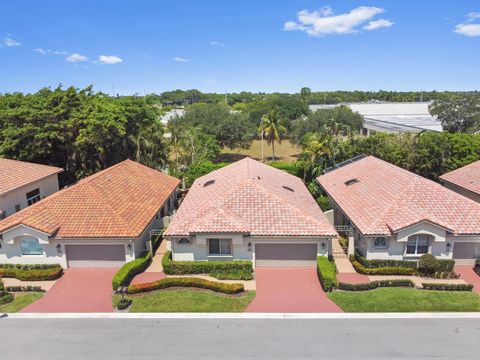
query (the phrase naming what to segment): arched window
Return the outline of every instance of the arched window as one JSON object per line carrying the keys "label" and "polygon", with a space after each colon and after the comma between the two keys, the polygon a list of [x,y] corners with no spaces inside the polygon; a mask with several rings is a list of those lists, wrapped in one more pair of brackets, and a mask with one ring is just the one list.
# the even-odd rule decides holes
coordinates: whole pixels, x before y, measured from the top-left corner
{"label": "arched window", "polygon": [[21,240],[21,247],[22,255],[43,255],[43,246],[40,244],[38,239],[31,237],[23,237]]}
{"label": "arched window", "polygon": [[429,249],[430,240],[433,239],[433,236],[426,234],[417,234],[410,236],[407,241],[406,254],[413,255],[418,255],[427,254]]}
{"label": "arched window", "polygon": [[388,244],[388,241],[386,237],[378,237],[374,239],[374,249],[386,249]]}

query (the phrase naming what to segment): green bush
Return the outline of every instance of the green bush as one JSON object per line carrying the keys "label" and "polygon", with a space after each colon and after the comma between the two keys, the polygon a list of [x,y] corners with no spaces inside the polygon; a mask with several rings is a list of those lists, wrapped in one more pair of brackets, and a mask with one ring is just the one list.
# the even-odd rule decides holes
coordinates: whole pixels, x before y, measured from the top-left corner
{"label": "green bush", "polygon": [[316,198],[317,203],[323,212],[324,212],[328,211],[332,209],[332,207],[329,200],[327,196],[320,196]]}
{"label": "green bush", "polygon": [[286,162],[277,161],[273,162],[270,162],[267,164],[275,168],[286,172],[297,177],[302,177],[303,175],[303,171],[302,167],[299,163],[295,162]]}
{"label": "green bush", "polygon": [[393,260],[381,260],[377,259],[373,260],[369,260],[364,257],[356,250],[355,253],[355,260],[360,263],[364,267],[369,269],[376,268],[386,268],[397,267],[417,269],[417,261]]}
{"label": "green bush", "polygon": [[360,263],[361,262],[356,261],[354,257],[351,257],[350,259],[353,266],[358,273],[368,275],[415,275],[415,269],[411,268],[401,267],[385,267],[371,268],[367,268]]}
{"label": "green bush", "polygon": [[338,290],[351,291],[363,291],[375,289],[381,287],[414,287],[414,283],[410,280],[406,279],[395,279],[393,280],[389,280],[373,281],[368,283],[354,284],[344,283],[340,282],[338,285]]}
{"label": "green bush", "polygon": [[418,268],[421,273],[430,275],[437,271],[437,260],[433,255],[429,254],[426,254],[421,256],[418,262]]}
{"label": "green bush", "polygon": [[12,302],[14,299],[13,295],[7,292],[2,292],[4,293],[0,293],[0,305],[3,305]]}
{"label": "green bush", "polygon": [[471,284],[450,284],[428,283],[422,283],[422,288],[426,290],[430,290],[451,291],[472,291],[474,286]]}
{"label": "green bush", "polygon": [[22,270],[36,270],[55,269],[61,266],[58,264],[0,264],[0,269],[5,269],[10,268]]}
{"label": "green bush", "polygon": [[63,273],[63,269],[60,265],[56,264],[57,265],[51,265],[45,266],[41,265],[17,266],[11,266],[0,268],[0,277],[9,278],[15,278],[24,281],[40,281],[55,280],[59,278]]}
{"label": "green bush", "polygon": [[127,299],[123,298],[117,303],[117,306],[116,306],[118,310],[122,310],[126,309],[132,304],[132,300],[131,299]]}
{"label": "green bush", "polygon": [[251,280],[253,279],[253,275],[252,271],[248,270],[227,270],[229,271],[221,270],[216,270],[212,272],[209,275],[220,280]]}
{"label": "green bush", "polygon": [[171,275],[200,274],[209,274],[221,271],[227,272],[236,271],[248,272],[252,273],[253,269],[251,261],[247,260],[217,261],[173,261],[171,258],[171,251],[166,251],[162,260],[162,265],[165,273]]}
{"label": "green bush", "polygon": [[317,271],[318,277],[324,291],[330,291],[337,286],[336,269],[335,262],[330,260],[323,256],[319,256],[317,259]]}
{"label": "green bush", "polygon": [[11,292],[44,292],[45,290],[39,286],[33,286],[29,285],[27,286],[8,286],[6,287],[6,291]]}
{"label": "green bush", "polygon": [[136,259],[132,261],[127,263],[120,268],[115,275],[112,280],[112,286],[113,290],[117,290],[120,286],[128,286],[132,279],[138,274],[143,272],[147,269],[151,262],[152,256],[150,252],[144,252]]}
{"label": "green bush", "polygon": [[128,286],[128,294],[134,294],[173,287],[189,287],[206,289],[225,294],[235,294],[243,292],[244,288],[242,284],[231,284],[216,282],[198,278],[188,277],[175,277],[158,280],[154,282],[132,285]]}

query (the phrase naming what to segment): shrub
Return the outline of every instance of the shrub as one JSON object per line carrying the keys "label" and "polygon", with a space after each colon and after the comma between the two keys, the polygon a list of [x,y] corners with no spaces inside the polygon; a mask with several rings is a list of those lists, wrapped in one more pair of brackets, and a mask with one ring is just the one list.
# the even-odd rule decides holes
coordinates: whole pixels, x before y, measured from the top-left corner
{"label": "shrub", "polygon": [[206,289],[225,294],[235,294],[243,292],[244,288],[242,284],[231,284],[216,282],[198,278],[188,277],[176,277],[172,278],[168,278],[159,280],[154,282],[132,285],[129,286],[127,291],[129,294],[133,294],[168,288],[171,287],[189,287]]}
{"label": "shrub", "polygon": [[147,269],[151,262],[152,256],[150,252],[144,252],[136,259],[123,265],[116,273],[112,280],[112,286],[113,290],[117,290],[120,286],[128,286],[131,281],[137,274],[141,273]]}
{"label": "shrub", "polygon": [[472,291],[472,290],[474,286],[471,284],[449,284],[429,283],[422,283],[422,288],[426,290],[431,290],[452,291]]}
{"label": "shrub", "polygon": [[437,260],[433,255],[429,254],[426,254],[421,256],[418,262],[418,268],[421,273],[428,274],[432,274],[436,271],[437,265]]}
{"label": "shrub", "polygon": [[131,305],[132,301],[133,300],[129,299],[122,298],[117,304],[117,308],[118,310],[122,310],[126,309]]}
{"label": "shrub", "polygon": [[354,257],[351,257],[351,262],[356,271],[361,274],[370,275],[415,275],[415,269],[411,268],[399,267],[385,267],[371,268],[367,268],[360,263],[361,262],[356,261]]}
{"label": "shrub", "polygon": [[388,280],[374,281],[367,283],[356,284],[342,283],[338,283],[338,289],[346,291],[363,291],[375,289],[381,287],[414,287],[414,283],[410,280],[406,279],[396,279],[392,280]]}
{"label": "shrub", "polygon": [[426,254],[421,256],[418,262],[418,270],[421,274],[441,278],[447,278],[452,277],[452,274],[455,262],[454,260],[437,259],[432,254]]}
{"label": "shrub", "polygon": [[410,268],[414,269],[418,266],[416,261],[394,260],[379,260],[377,259],[373,260],[369,260],[364,257],[356,250],[355,253],[355,260],[365,267],[369,269],[374,268],[382,268],[389,267],[387,268],[395,267]]}
{"label": "shrub", "polygon": [[243,271],[252,273],[253,270],[251,261],[247,260],[219,261],[173,261],[171,258],[171,251],[167,251],[162,260],[162,265],[165,273],[171,275],[200,274],[208,274],[220,271]]}
{"label": "shrub", "polygon": [[14,299],[13,295],[7,292],[2,292],[4,293],[0,293],[0,305],[6,304],[12,302]]}
{"label": "shrub", "polygon": [[221,270],[216,270],[212,272],[209,275],[216,278],[220,280],[251,280],[253,279],[253,275],[252,271],[242,270],[227,270],[229,271]]}
{"label": "shrub", "polygon": [[41,281],[54,280],[59,278],[63,274],[63,270],[60,265],[56,264],[57,265],[49,265],[45,267],[40,265],[20,266],[11,266],[3,268],[0,268],[0,277],[9,278],[15,278],[24,281]]}
{"label": "shrub", "polygon": [[330,260],[323,256],[319,256],[317,259],[317,271],[318,277],[324,291],[330,291],[337,286],[336,269],[335,262]]}
{"label": "shrub", "polygon": [[320,196],[316,198],[317,203],[323,212],[324,212],[328,211],[332,209],[332,205],[331,205],[329,200],[327,196]]}
{"label": "shrub", "polygon": [[57,268],[61,265],[57,264],[0,264],[0,269],[5,269],[10,268],[24,270],[37,270],[42,269],[40,270]]}

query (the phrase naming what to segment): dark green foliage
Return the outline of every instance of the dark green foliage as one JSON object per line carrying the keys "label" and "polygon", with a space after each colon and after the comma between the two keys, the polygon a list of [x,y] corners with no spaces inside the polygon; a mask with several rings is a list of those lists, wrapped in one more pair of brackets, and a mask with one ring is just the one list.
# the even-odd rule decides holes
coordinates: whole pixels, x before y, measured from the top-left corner
{"label": "dark green foliage", "polygon": [[173,261],[171,258],[171,251],[167,251],[162,260],[162,265],[165,273],[169,275],[201,274],[208,274],[218,272],[229,272],[233,271],[250,272],[250,274],[253,270],[251,261],[245,260],[221,261]]}
{"label": "dark green foliage", "polygon": [[414,287],[414,283],[410,280],[406,279],[397,279],[393,280],[389,280],[373,281],[368,283],[358,284],[353,284],[339,282],[338,286],[338,290],[351,291],[363,291],[375,289],[381,287]]}
{"label": "dark green foliage", "polygon": [[480,259],[477,259],[475,263],[474,270],[480,277]]}
{"label": "dark green foliage", "polygon": [[133,285],[128,286],[128,294],[134,294],[173,287],[189,287],[205,289],[226,294],[236,294],[244,291],[244,286],[241,284],[231,284],[216,282],[198,278],[188,277],[183,278],[181,277],[173,277],[164,279],[149,283]]}
{"label": "dark green foliage", "polygon": [[5,264],[1,264],[0,267],[0,277],[9,278],[15,278],[24,281],[41,281],[54,280],[59,278],[63,273],[63,268],[59,265],[27,265],[13,266],[1,267]]}
{"label": "dark green foliage", "polygon": [[196,179],[213,171],[221,168],[229,164],[227,163],[214,163],[210,161],[206,160],[207,161],[202,161],[194,163],[190,166],[189,166],[187,170],[184,174],[185,181],[187,187],[190,187]]}
{"label": "dark green foliage", "polygon": [[368,275],[415,275],[415,269],[411,268],[403,267],[387,267],[367,268],[359,262],[352,256],[350,260],[353,266],[358,273]]}
{"label": "dark green foliage", "polygon": [[284,162],[277,161],[273,162],[270,162],[267,164],[277,169],[282,170],[289,173],[290,174],[298,177],[302,177],[303,171],[303,170],[300,163],[296,162]]}
{"label": "dark green foliage", "polygon": [[234,269],[236,270],[216,270],[210,273],[209,275],[220,280],[251,280],[253,279],[253,275],[252,271],[248,270],[240,270]]}
{"label": "dark green foliage", "polygon": [[29,285],[27,286],[7,286],[6,290],[9,292],[43,292],[46,290],[44,290],[39,286],[33,286]]}
{"label": "dark green foliage", "polygon": [[12,302],[14,300],[14,296],[11,294],[7,292],[2,292],[4,293],[0,293],[0,305],[3,305]]}
{"label": "dark green foliage", "polygon": [[474,286],[471,284],[450,284],[428,283],[422,283],[422,285],[423,289],[427,290],[448,291],[472,291]]}
{"label": "dark green foliage", "polygon": [[128,286],[132,279],[138,274],[143,272],[147,269],[151,262],[152,256],[150,252],[144,252],[136,259],[125,264],[119,269],[115,275],[112,280],[112,286],[113,290],[117,290],[120,286]]}
{"label": "dark green foliage", "polygon": [[132,304],[132,300],[130,299],[123,298],[121,299],[120,299],[116,306],[118,310],[122,310],[126,309]]}
{"label": "dark green foliage", "polygon": [[369,260],[365,258],[357,251],[355,251],[355,260],[362,264],[366,268],[372,268],[395,267],[399,267],[417,269],[417,261],[391,260]]}
{"label": "dark green foliage", "polygon": [[324,211],[324,212],[332,209],[332,207],[329,200],[327,196],[318,196],[316,200],[318,204],[322,211]]}
{"label": "dark green foliage", "polygon": [[429,254],[426,254],[421,256],[418,262],[418,268],[421,273],[428,274],[432,274],[437,271],[437,260],[433,255]]}
{"label": "dark green foliage", "polygon": [[429,107],[431,114],[437,116],[441,122],[444,130],[452,133],[456,132],[477,133],[480,129],[480,94],[476,92],[474,93],[448,96],[434,101]]}
{"label": "dark green foliage", "polygon": [[319,256],[317,259],[317,271],[318,277],[324,291],[331,291],[337,286],[336,269],[335,261],[331,261],[327,258],[323,256]]}

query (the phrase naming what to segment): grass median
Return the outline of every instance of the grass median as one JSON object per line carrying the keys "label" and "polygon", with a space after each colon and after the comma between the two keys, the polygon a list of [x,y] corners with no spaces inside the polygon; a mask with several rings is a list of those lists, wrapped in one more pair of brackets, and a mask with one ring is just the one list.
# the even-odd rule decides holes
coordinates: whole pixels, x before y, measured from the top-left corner
{"label": "grass median", "polygon": [[44,294],[43,292],[27,292],[23,293],[19,293],[15,294],[14,300],[12,302],[0,306],[0,313],[13,313],[17,312],[21,310],[32,303],[40,299]]}

